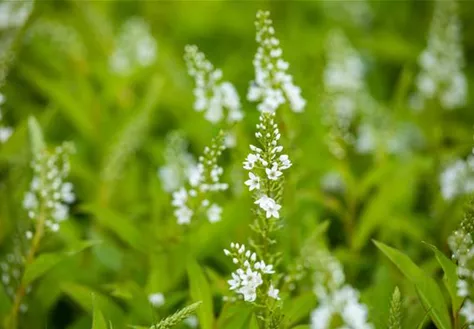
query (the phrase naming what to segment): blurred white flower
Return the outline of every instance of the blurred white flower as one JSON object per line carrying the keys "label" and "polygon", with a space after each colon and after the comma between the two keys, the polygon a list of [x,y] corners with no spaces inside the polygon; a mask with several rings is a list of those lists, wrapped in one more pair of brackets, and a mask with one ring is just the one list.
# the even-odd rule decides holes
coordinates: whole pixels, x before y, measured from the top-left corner
{"label": "blurred white flower", "polygon": [[192,315],[188,317],[184,320],[184,323],[188,325],[189,327],[193,328],[197,328],[199,324],[199,322],[197,317],[198,316]]}
{"label": "blurred white flower", "polygon": [[280,105],[288,102],[291,109],[295,112],[303,112],[306,102],[301,95],[301,89],[293,83],[293,78],[287,71],[289,64],[283,60],[279,41],[275,36],[275,31],[272,25],[273,24],[268,11],[258,11],[256,19],[256,39],[258,46],[253,63],[255,71],[255,78],[251,83],[248,92],[247,97],[249,101],[259,102],[257,107],[260,112],[275,112]]}
{"label": "blurred white flower", "polygon": [[163,306],[165,303],[165,298],[163,294],[158,292],[157,293],[153,293],[148,296],[148,300],[151,305],[156,308]]}
{"label": "blurred white flower", "polygon": [[73,185],[65,180],[68,176],[70,171],[69,155],[72,151],[72,145],[66,143],[55,148],[54,153],[47,150],[42,150],[39,154],[35,154],[31,167],[33,170],[33,178],[30,184],[30,188],[25,194],[23,202],[23,206],[32,220],[36,220],[41,210],[46,217],[45,222],[46,227],[55,233],[60,228],[59,224],[67,218],[69,214],[69,205],[75,201],[75,196],[73,192]]}
{"label": "blurred white flower", "polygon": [[30,15],[32,11],[34,3],[33,1],[7,1],[0,3],[0,29],[8,29],[21,27],[26,21]]}
{"label": "blurred white flower", "polygon": [[467,99],[467,81],[463,70],[465,62],[462,48],[460,23],[457,14],[457,6],[455,1],[435,0],[435,7],[428,37],[428,43],[426,48],[420,55],[418,61],[421,69],[416,79],[417,95],[418,98],[415,104],[415,109],[423,108],[424,100],[433,99],[437,99],[443,108],[449,110],[464,106]]}
{"label": "blurred white flower", "polygon": [[132,17],[125,22],[122,26],[118,37],[117,37],[115,49],[109,59],[109,64],[112,71],[120,75],[128,75],[138,68],[142,68],[147,67],[153,64],[157,56],[157,45],[155,40],[151,34],[148,24],[140,17]]}
{"label": "blurred white flower", "polygon": [[217,123],[225,119],[230,123],[240,121],[243,117],[243,113],[241,109],[240,99],[235,88],[230,82],[222,81],[222,73],[220,69],[215,69],[211,62],[206,59],[204,53],[200,52],[197,46],[188,44],[185,48],[185,53],[184,57],[187,65],[189,75],[195,79],[195,83],[194,94],[195,98],[194,109],[197,111],[205,111],[204,117],[211,123]]}
{"label": "blurred white flower", "polygon": [[459,159],[456,160],[446,167],[440,175],[440,180],[441,194],[445,200],[451,200],[460,195],[465,195],[474,192],[474,155],[469,155],[466,161]]}
{"label": "blurred white flower", "polygon": [[177,131],[173,131],[166,136],[166,144],[164,153],[165,163],[163,166],[158,169],[158,175],[161,181],[163,189],[168,193],[175,191],[184,184],[186,180],[196,167],[196,162],[193,156],[188,151],[188,144],[181,132]]}

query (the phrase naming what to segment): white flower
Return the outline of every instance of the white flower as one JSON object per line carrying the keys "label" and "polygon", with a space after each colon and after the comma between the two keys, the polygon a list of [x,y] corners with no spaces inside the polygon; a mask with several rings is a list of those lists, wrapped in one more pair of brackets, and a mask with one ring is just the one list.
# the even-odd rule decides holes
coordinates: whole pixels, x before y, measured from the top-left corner
{"label": "white flower", "polygon": [[207,215],[209,222],[214,223],[220,221],[221,219],[222,208],[216,204],[212,204],[209,208],[207,212]]}
{"label": "white flower", "polygon": [[253,302],[255,301],[257,296],[255,287],[253,287],[249,285],[243,285],[238,291],[239,293],[243,295],[245,301],[249,302]]}
{"label": "white flower", "polygon": [[155,40],[151,34],[148,24],[141,18],[137,17],[132,17],[125,22],[121,28],[114,51],[109,59],[109,65],[112,71],[120,75],[128,75],[138,68],[143,67],[147,67],[153,64],[157,56],[157,45]]}
{"label": "white flower", "polygon": [[419,104],[423,105],[425,99],[437,99],[443,108],[449,110],[464,106],[466,102],[468,89],[466,77],[463,71],[465,61],[462,48],[460,23],[457,14],[457,7],[455,1],[445,1],[439,0],[435,2],[435,7],[429,33],[427,45],[426,49],[420,54],[418,61],[421,69],[416,79],[417,92],[420,100]]}
{"label": "white flower", "polygon": [[9,127],[0,127],[0,143],[4,143],[10,138],[13,133],[13,128]]}
{"label": "white flower", "polygon": [[279,300],[280,300],[279,293],[279,289],[275,289],[273,285],[274,284],[270,285],[270,287],[268,291],[268,296],[274,299]]}
{"label": "white flower", "polygon": [[280,168],[281,170],[285,170],[291,167],[292,164],[290,160],[289,159],[288,155],[284,154],[285,155],[280,155],[279,159],[281,164],[280,163]]}
{"label": "white flower", "polygon": [[264,195],[254,202],[261,207],[265,212],[266,210],[266,217],[268,218],[272,217],[279,218],[279,212],[278,212],[281,208],[281,206],[277,204],[276,203],[273,199],[265,195]]}
{"label": "white flower", "polygon": [[359,299],[358,293],[350,286],[347,285],[330,293],[326,293],[320,300],[320,305],[312,312],[311,327],[313,329],[331,329],[330,325],[333,317],[338,316],[342,321],[341,328],[362,329],[371,329],[374,327],[367,320],[368,315],[366,306],[359,303],[358,299]]}
{"label": "white flower", "polygon": [[230,286],[229,290],[234,290],[241,286],[241,280],[240,275],[235,274],[237,273],[232,273],[232,279],[227,281]]}
{"label": "white flower", "polygon": [[451,200],[459,195],[468,194],[474,192],[474,155],[470,155],[466,161],[458,159],[445,168],[445,170],[441,173],[440,178],[441,194],[445,200]]}
{"label": "white flower", "polygon": [[187,324],[189,327],[193,328],[197,328],[199,324],[199,322],[197,316],[193,315],[192,315],[188,317],[183,321],[183,322]]}
{"label": "white flower", "polygon": [[193,211],[192,210],[185,206],[182,206],[176,210],[175,211],[174,213],[177,219],[177,223],[181,225],[184,224],[189,224],[193,215]]}
{"label": "white flower", "polygon": [[172,203],[173,206],[180,207],[185,205],[188,198],[188,194],[185,188],[182,188],[172,194],[173,198]]}
{"label": "white flower", "polygon": [[26,192],[25,195],[23,202],[23,207],[27,210],[29,210],[34,209],[38,207],[38,200],[35,193],[31,192]]}
{"label": "white flower", "polygon": [[148,296],[148,300],[150,304],[157,308],[163,306],[165,302],[165,298],[163,294],[161,293],[153,293]]}
{"label": "white flower", "polygon": [[256,40],[258,44],[258,48],[253,61],[255,72],[255,79],[250,84],[247,96],[248,100],[260,102],[257,107],[259,111],[273,113],[281,105],[288,101],[291,109],[295,112],[302,112],[307,102],[302,98],[300,88],[294,85],[292,76],[286,72],[289,66],[282,58],[282,50],[279,46],[279,40],[274,36],[275,32],[272,25],[272,21],[269,17],[269,12],[260,11],[257,13],[256,26],[257,29]]}
{"label": "white flower", "polygon": [[251,154],[248,155],[245,162],[244,163],[244,169],[248,170],[252,170],[254,167],[255,163],[259,160],[259,156],[251,153]]}
{"label": "white flower", "polygon": [[194,107],[196,111],[205,111],[204,117],[211,123],[217,123],[222,121],[226,116],[229,123],[239,121],[243,118],[243,114],[241,110],[240,100],[237,92],[235,88],[230,82],[222,81],[222,73],[220,69],[215,69],[211,62],[208,61],[203,53],[199,51],[198,47],[194,45],[187,45],[185,48],[185,59],[188,69],[188,73],[195,79],[195,87],[194,91],[195,99]]}
{"label": "white flower", "polygon": [[282,174],[282,172],[278,170],[278,164],[274,162],[272,168],[266,168],[265,171],[267,175],[267,177],[271,180],[277,180]]}
{"label": "white flower", "polygon": [[249,180],[245,181],[245,185],[249,186],[249,190],[251,191],[255,189],[258,190],[260,189],[260,178],[256,175],[255,175],[251,172],[249,172]]}
{"label": "white flower", "polygon": [[467,322],[471,324],[474,323],[474,303],[469,300],[466,300],[463,305],[459,313],[465,317]]}

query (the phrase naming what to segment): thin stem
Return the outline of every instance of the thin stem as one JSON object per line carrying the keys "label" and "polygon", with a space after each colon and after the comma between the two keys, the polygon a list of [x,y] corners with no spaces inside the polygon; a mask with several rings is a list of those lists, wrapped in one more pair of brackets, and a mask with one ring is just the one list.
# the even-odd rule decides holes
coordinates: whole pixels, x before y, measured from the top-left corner
{"label": "thin stem", "polygon": [[[25,260],[25,271],[28,266],[34,261],[36,254],[39,248],[42,237],[44,233],[45,227],[45,210],[43,206],[37,220],[36,228],[35,229],[35,233],[33,237],[31,246]],[[9,324],[8,328],[12,329],[16,329],[18,326],[18,315],[22,301],[26,293],[27,288],[22,280],[16,292],[11,312],[9,318]]]}

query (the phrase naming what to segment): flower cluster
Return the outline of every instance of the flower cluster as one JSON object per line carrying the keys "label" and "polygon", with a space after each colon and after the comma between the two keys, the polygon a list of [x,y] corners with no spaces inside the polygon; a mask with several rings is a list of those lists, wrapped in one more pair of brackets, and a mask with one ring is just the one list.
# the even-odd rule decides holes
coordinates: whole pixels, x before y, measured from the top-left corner
{"label": "flower cluster", "polygon": [[111,70],[116,73],[122,75],[127,75],[131,73],[136,69],[142,67],[147,67],[153,64],[157,55],[157,45],[155,40],[151,34],[148,24],[141,18],[137,17],[133,17],[126,21],[122,27],[118,37],[115,49],[110,58],[109,63]]}
{"label": "flower cluster", "polygon": [[311,329],[332,329],[331,323],[342,323],[337,329],[372,329],[373,325],[367,322],[368,311],[367,307],[359,302],[359,293],[354,289],[348,285],[345,285],[340,288],[320,297],[318,307],[311,313]]}
{"label": "flower cluster", "polygon": [[161,181],[164,190],[169,193],[176,191],[179,187],[183,186],[190,172],[193,172],[196,166],[196,162],[193,156],[188,151],[188,144],[181,132],[177,131],[173,131],[166,136],[166,145],[164,153],[165,163],[166,164],[158,169],[158,175]]}
{"label": "flower cluster", "polygon": [[470,154],[466,160],[458,159],[445,168],[443,172],[440,175],[441,194],[445,200],[451,200],[460,195],[468,194],[474,191],[474,155]]}
{"label": "flower cluster", "polygon": [[414,97],[413,102],[416,109],[422,109],[424,105],[424,100],[437,99],[444,109],[454,109],[465,105],[467,97],[467,81],[463,71],[464,61],[464,57],[461,45],[461,37],[460,24],[457,15],[457,7],[455,1],[436,0],[435,7],[429,34],[427,48],[419,55],[419,63],[421,70],[416,80],[416,84],[418,93]]}
{"label": "flower cluster", "polygon": [[206,59],[204,53],[200,52],[197,46],[188,44],[185,48],[185,53],[184,58],[187,65],[189,75],[194,78],[195,82],[194,94],[195,98],[194,109],[200,112],[205,110],[205,118],[212,123],[217,123],[222,121],[226,115],[227,122],[231,123],[239,121],[243,118],[243,113],[241,110],[240,98],[234,86],[230,82],[222,81],[222,71],[219,69],[215,69],[211,62]]}
{"label": "flower cluster", "polygon": [[173,193],[173,197],[172,204],[175,208],[174,213],[177,219],[178,224],[189,224],[193,216],[199,212],[203,212],[211,223],[218,222],[221,218],[222,208],[218,205],[209,201],[210,194],[228,189],[228,184],[220,182],[220,179],[223,173],[223,168],[216,163],[225,148],[224,143],[225,135],[222,131],[217,137],[213,139],[211,146],[204,149],[204,154],[200,157],[197,165],[189,172],[187,188],[183,187]]}
{"label": "flower cluster", "polygon": [[281,105],[288,102],[291,109],[295,112],[302,112],[307,102],[302,98],[300,88],[294,84],[292,76],[287,73],[289,66],[287,62],[282,59],[282,50],[279,46],[279,41],[275,36],[275,31],[272,25],[272,21],[269,17],[270,13],[266,11],[260,11],[257,13],[256,26],[256,40],[259,46],[255,55],[253,63],[255,70],[255,80],[251,82],[247,97],[249,101],[259,101],[258,110],[262,112],[274,112]]}
{"label": "flower cluster", "polygon": [[[3,126],[1,123],[2,119],[2,115],[1,108],[0,109],[0,143],[4,143],[9,139],[13,132],[13,128],[7,126]],[[5,100],[5,98],[3,94],[0,94],[0,106],[4,104]]]}
{"label": "flower cluster", "polygon": [[283,172],[291,166],[291,162],[287,154],[281,154],[283,147],[277,143],[281,136],[277,125],[274,120],[275,113],[264,113],[260,115],[260,121],[257,125],[257,130],[256,137],[259,143],[262,148],[250,144],[251,153],[247,157],[243,165],[244,169],[249,171],[249,178],[245,183],[249,188],[250,191],[255,191],[256,203],[264,213],[266,218],[279,218],[279,211],[281,207],[278,203],[277,197],[279,196],[283,177]]}
{"label": "flower cluster", "polygon": [[312,329],[331,329],[331,323],[342,323],[340,328],[363,329],[370,329],[374,327],[367,321],[368,313],[367,307],[359,302],[359,292],[349,285],[345,283],[345,277],[342,265],[326,248],[318,248],[316,252],[312,252],[310,258],[307,259],[308,265],[314,269],[314,292],[318,299],[319,303],[318,307],[312,312],[311,319],[311,325]]}
{"label": "flower cluster", "polygon": [[69,212],[69,204],[75,201],[75,196],[73,192],[73,185],[69,182],[65,181],[69,174],[70,168],[69,159],[69,155],[72,151],[72,144],[65,143],[55,148],[54,152],[44,150],[35,155],[31,165],[34,175],[30,185],[30,190],[24,195],[23,205],[28,214],[29,218],[36,220],[42,220],[47,228],[54,232],[59,230],[61,222],[68,218]]}
{"label": "flower cluster", "polygon": [[457,286],[457,293],[459,297],[466,298],[460,312],[465,318],[470,329],[474,328],[474,260],[474,242],[472,236],[472,232],[474,232],[474,205],[471,201],[464,218],[461,222],[460,227],[448,238],[448,243],[452,252],[452,258],[457,261],[457,273],[458,277]]}
{"label": "flower cluster", "polygon": [[357,51],[352,47],[344,34],[338,30],[330,32],[327,42],[327,64],[324,71],[324,79],[323,79],[325,99],[325,108],[323,121],[330,130],[327,140],[330,150],[337,158],[341,158],[345,156],[345,150],[344,145],[350,145],[354,143],[356,138],[352,128],[355,119],[361,114],[357,112],[363,107],[364,97],[367,97],[364,80],[365,70],[364,65]]}
{"label": "flower cluster", "polygon": [[231,274],[232,279],[228,281],[231,290],[241,295],[245,302],[254,302],[258,299],[264,300],[266,296],[279,301],[279,290],[275,288],[271,282],[271,276],[269,280],[267,277],[275,273],[273,265],[267,264],[262,260],[257,260],[257,254],[248,249],[247,249],[245,245],[240,245],[237,243],[231,243],[231,247],[230,250],[224,249],[225,255],[232,257],[233,263],[240,267],[236,271]]}

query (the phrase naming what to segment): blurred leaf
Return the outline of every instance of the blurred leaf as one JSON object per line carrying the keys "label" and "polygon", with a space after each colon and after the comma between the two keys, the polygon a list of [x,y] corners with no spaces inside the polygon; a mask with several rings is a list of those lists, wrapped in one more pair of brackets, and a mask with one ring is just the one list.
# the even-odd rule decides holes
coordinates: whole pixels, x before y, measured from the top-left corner
{"label": "blurred leaf", "polygon": [[30,143],[31,150],[32,154],[37,155],[46,148],[46,146],[41,128],[35,117],[31,116],[28,119],[28,124]]}
{"label": "blurred leaf", "polygon": [[107,329],[107,325],[104,317],[97,304],[95,300],[95,298],[93,295],[93,316],[92,329]]}
{"label": "blurred leaf", "polygon": [[391,172],[390,176],[385,179],[379,186],[379,190],[366,207],[360,217],[360,220],[353,237],[353,245],[356,250],[360,250],[367,242],[376,229],[391,217],[408,212],[413,201],[415,188],[414,187],[417,181],[417,166],[414,162],[408,165],[402,166]]}
{"label": "blurred leaf", "polygon": [[134,117],[129,119],[123,127],[119,127],[119,129],[113,137],[111,142],[105,153],[105,160],[102,169],[101,176],[105,182],[110,182],[116,179],[120,173],[126,161],[130,156],[141,145],[143,138],[148,134],[148,128],[151,122],[151,115],[156,108],[158,103],[161,89],[163,85],[163,80],[157,76],[152,78],[145,95],[143,102]]}
{"label": "blurred leaf", "polygon": [[400,270],[416,287],[419,297],[425,309],[439,329],[451,329],[451,322],[444,297],[439,287],[434,279],[427,275],[417,266],[413,263],[409,257],[399,251],[380,242],[374,241],[376,245]]}
{"label": "blurred leaf", "polygon": [[457,268],[456,264],[455,264],[433,245],[425,243],[434,252],[435,256],[438,261],[444,272],[444,281],[448,291],[451,297],[453,313],[455,315],[460,309],[464,299],[458,296],[457,291],[457,280],[458,282]]}
{"label": "blurred leaf", "polygon": [[[96,304],[106,317],[115,319],[118,323],[123,323],[124,319],[123,312],[119,306],[110,298],[94,290],[89,287],[76,283],[70,282],[68,283],[61,284],[61,288],[64,293],[85,310],[91,314],[93,313],[94,304],[95,306]],[[92,300],[94,295],[94,301]]]}
{"label": "blurred leaf", "polygon": [[202,306],[198,309],[197,313],[199,320],[202,329],[213,329],[214,324],[213,307],[213,303],[210,286],[201,268],[198,263],[193,259],[189,259],[187,266],[188,278],[190,286],[190,293],[191,297],[195,302],[202,301]]}
{"label": "blurred leaf", "polygon": [[21,67],[21,71],[24,77],[34,85],[36,85],[44,95],[57,105],[57,107],[72,126],[74,126],[84,139],[89,140],[94,140],[95,132],[87,111],[86,112],[79,100],[66,89],[61,84],[54,80],[46,77],[35,68],[26,66],[24,63]]}
{"label": "blurred leaf", "polygon": [[137,226],[132,223],[134,222],[115,211],[93,204],[89,204],[81,207],[86,211],[92,213],[97,221],[102,225],[116,234],[121,239],[137,250],[142,251],[146,251],[148,247],[144,239],[143,234]]}
{"label": "blurred leaf", "polygon": [[217,328],[228,329],[240,329],[245,328],[245,325],[249,320],[252,310],[248,305],[244,304],[234,304],[226,303],[223,308],[217,321]]}
{"label": "blurred leaf", "polygon": [[311,311],[315,308],[316,304],[316,298],[312,292],[308,292],[301,295],[286,301],[285,302],[283,310],[283,313],[288,324],[290,326],[295,324],[306,318]]}
{"label": "blurred leaf", "polygon": [[74,249],[64,252],[53,253],[43,254],[39,255],[33,262],[26,267],[24,275],[22,280],[24,285],[28,285],[35,280],[44,274],[57,264],[63,260],[69,257],[73,256],[90,247],[94,245],[100,243],[96,241],[85,241],[78,246]]}

